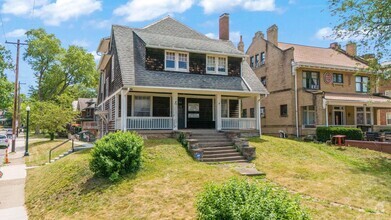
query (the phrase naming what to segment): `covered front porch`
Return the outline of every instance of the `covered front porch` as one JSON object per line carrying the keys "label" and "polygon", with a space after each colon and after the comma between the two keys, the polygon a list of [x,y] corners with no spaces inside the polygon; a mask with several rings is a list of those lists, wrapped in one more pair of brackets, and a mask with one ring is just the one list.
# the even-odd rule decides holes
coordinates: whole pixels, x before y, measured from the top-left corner
{"label": "covered front porch", "polygon": [[[169,130],[192,129],[214,129],[219,131],[226,130],[260,130],[260,112],[256,113],[254,118],[242,118],[241,111],[241,103],[242,99],[252,97],[256,106],[260,109],[260,95],[252,94],[235,93],[228,91],[224,92],[186,91],[172,91],[162,90],[156,91],[137,89],[139,90],[122,90],[114,96],[114,109],[117,109],[112,114],[115,130]],[[109,120],[111,115],[109,111]]]}

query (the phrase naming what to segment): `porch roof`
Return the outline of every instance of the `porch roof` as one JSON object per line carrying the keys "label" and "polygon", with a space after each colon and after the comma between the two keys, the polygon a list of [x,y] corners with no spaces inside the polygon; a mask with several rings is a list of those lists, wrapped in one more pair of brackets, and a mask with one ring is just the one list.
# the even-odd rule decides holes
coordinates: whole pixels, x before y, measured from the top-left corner
{"label": "porch roof", "polygon": [[387,108],[391,108],[391,99],[389,98],[379,96],[375,96],[368,94],[355,94],[335,93],[324,93],[324,98],[327,102],[327,104],[336,105],[345,105],[362,106],[367,105],[365,106],[372,107]]}

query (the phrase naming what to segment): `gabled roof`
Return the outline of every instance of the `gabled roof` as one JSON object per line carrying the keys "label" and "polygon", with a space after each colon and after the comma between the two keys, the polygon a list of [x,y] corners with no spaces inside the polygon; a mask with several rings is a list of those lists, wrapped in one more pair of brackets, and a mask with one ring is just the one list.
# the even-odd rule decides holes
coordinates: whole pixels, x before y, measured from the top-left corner
{"label": "gabled roof", "polygon": [[295,44],[285,43],[279,42],[278,47],[283,50],[286,50],[290,48],[294,48],[294,61],[297,62],[309,63],[322,65],[343,66],[351,68],[366,68],[368,67],[365,63],[358,61],[360,60],[355,59],[344,53],[331,48],[325,48],[310,46],[299,45]]}
{"label": "gabled roof", "polygon": [[197,32],[170,17],[167,17],[142,29],[131,28],[117,25],[113,25],[112,30],[112,43],[116,50],[124,87],[141,86],[205,89],[237,91],[254,92],[266,94],[267,90],[263,86],[251,68],[243,68],[242,77],[233,77],[213,75],[188,74],[180,72],[154,71],[146,70],[144,65],[145,61],[145,47],[152,47],[166,49],[175,49],[183,51],[217,54],[223,54],[233,57],[245,57],[244,53],[236,49],[232,42],[228,41],[210,39],[204,35]]}

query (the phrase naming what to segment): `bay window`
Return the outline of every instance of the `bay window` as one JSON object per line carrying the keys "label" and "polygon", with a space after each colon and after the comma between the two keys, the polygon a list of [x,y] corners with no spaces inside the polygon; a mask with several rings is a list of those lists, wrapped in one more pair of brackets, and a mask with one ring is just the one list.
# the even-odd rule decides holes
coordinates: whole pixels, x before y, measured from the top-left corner
{"label": "bay window", "polygon": [[206,72],[209,74],[214,74],[227,75],[227,57],[215,56],[213,56],[207,55],[206,62]]}

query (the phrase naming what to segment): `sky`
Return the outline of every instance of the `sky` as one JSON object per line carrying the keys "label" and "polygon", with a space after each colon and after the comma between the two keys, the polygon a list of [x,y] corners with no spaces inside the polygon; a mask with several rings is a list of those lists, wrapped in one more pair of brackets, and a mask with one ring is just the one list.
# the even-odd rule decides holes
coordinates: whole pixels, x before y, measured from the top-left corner
{"label": "sky", "polygon": [[[330,38],[331,30],[338,20],[329,14],[327,0],[114,0],[0,0],[0,11],[1,19],[0,42],[4,46],[5,41],[16,42],[19,38],[22,42],[26,40],[24,33],[29,29],[43,28],[49,33],[55,34],[62,42],[62,46],[66,48],[70,45],[77,45],[83,47],[89,52],[93,54],[98,63],[99,57],[96,52],[100,39],[109,36],[112,24],[141,28],[163,18],[168,15],[211,38],[216,38],[218,34],[218,18],[223,13],[230,13],[230,40],[237,44],[241,34],[246,48],[250,45],[252,38],[257,31],[261,31],[266,34],[266,29],[275,23],[278,27],[278,41],[283,42],[324,47],[328,47],[330,43],[336,41]],[[21,92],[27,94],[29,86],[35,85],[33,73],[26,62],[21,58],[27,46],[21,46],[21,53],[19,79],[22,84]],[[13,61],[16,61],[16,45],[5,44],[12,53]],[[10,81],[15,81],[15,75],[12,70],[5,73]]]}

